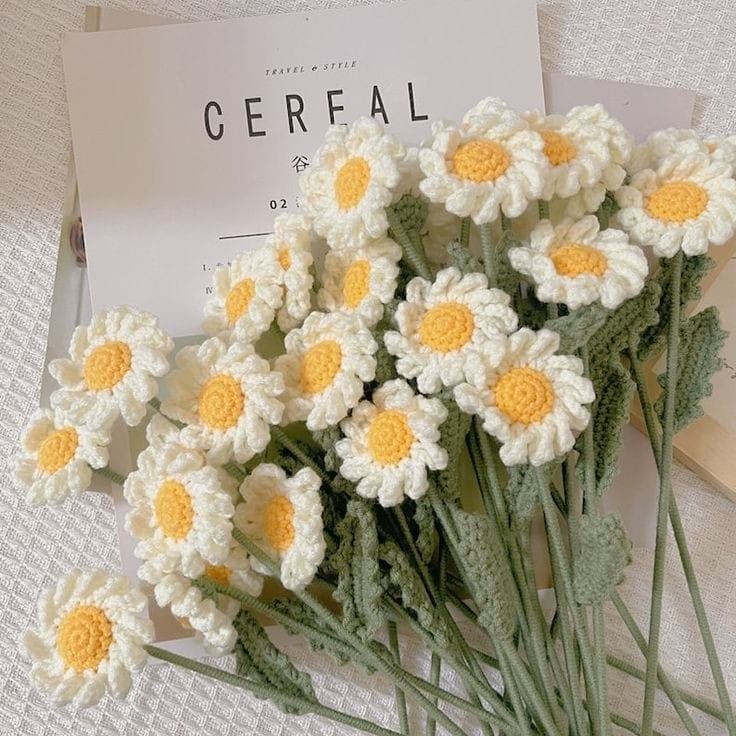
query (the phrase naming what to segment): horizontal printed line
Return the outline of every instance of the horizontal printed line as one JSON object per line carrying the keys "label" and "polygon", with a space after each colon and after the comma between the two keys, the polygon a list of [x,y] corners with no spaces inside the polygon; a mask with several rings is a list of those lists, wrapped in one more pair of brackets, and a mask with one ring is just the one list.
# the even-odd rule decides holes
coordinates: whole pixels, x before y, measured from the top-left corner
{"label": "horizontal printed line", "polygon": [[266,236],[272,234],[271,232],[261,232],[259,233],[253,233],[233,235],[221,236],[218,237],[219,240],[224,240],[245,238]]}

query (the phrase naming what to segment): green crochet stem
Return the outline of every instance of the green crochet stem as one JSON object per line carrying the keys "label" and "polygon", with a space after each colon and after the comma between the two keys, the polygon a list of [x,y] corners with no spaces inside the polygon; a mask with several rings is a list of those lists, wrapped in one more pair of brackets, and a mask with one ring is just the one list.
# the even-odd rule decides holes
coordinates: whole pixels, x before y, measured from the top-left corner
{"label": "green crochet stem", "polygon": [[[670,502],[669,515],[682,566],[695,612],[696,618],[723,714],[728,730],[729,736],[736,736],[736,722],[730,697],[728,692],[703,601],[680,515],[676,497],[673,493]],[[630,345],[629,356],[653,455],[657,466],[661,469],[661,457],[662,444],[655,414],[641,363],[636,356],[636,345]]]}
{"label": "green crochet stem", "polygon": [[95,471],[104,477],[110,480],[114,483],[122,487],[126,480],[126,476],[120,474],[113,470],[109,466],[105,466],[105,467],[98,469]]}
{"label": "green crochet stem", "polygon": [[199,674],[251,692],[257,696],[298,710],[312,713],[376,736],[402,736],[398,732],[384,728],[367,720],[338,711],[317,701],[285,693],[270,685],[248,679],[210,665],[152,646],[148,645],[143,648],[153,657]]}
{"label": "green crochet stem", "polygon": [[471,225],[471,219],[468,217],[466,217],[461,220],[460,239],[460,244],[467,248],[469,244]]}
{"label": "green crochet stem", "polygon": [[543,200],[538,200],[538,207],[539,219],[542,220],[549,219],[550,213],[550,208],[549,201]]}
{"label": "green crochet stem", "polygon": [[490,286],[495,286],[495,275],[494,252],[492,240],[492,227],[491,223],[485,223],[479,226],[482,256],[484,269]]}
{"label": "green crochet stem", "polygon": [[412,240],[400,219],[392,208],[388,207],[386,211],[387,216],[391,233],[396,241],[402,248],[404,258],[415,273],[428,280],[432,280],[432,275],[430,267],[423,249]]}
{"label": "green crochet stem", "polygon": [[298,460],[306,466],[312,469],[324,482],[329,484],[332,480],[329,474],[312,458],[305,452],[301,448],[298,443],[288,436],[280,427],[271,426],[271,437],[282,446]]}
{"label": "green crochet stem", "polygon": [[[440,538],[438,546],[439,570],[439,592],[442,600],[446,600],[446,576],[447,554],[446,548],[444,544],[444,540]],[[440,681],[442,661],[441,657],[436,651],[432,651],[431,655],[430,670],[430,682],[438,686]],[[427,716],[426,725],[425,729],[427,736],[435,736],[436,732],[436,722],[431,716]]]}
{"label": "green crochet stem", "polygon": [[659,467],[660,478],[653,574],[651,593],[650,616],[644,699],[641,727],[642,736],[652,736],[659,650],[667,538],[671,491],[671,466],[672,468],[676,388],[678,375],[681,299],[681,277],[683,261],[683,252],[679,250],[672,260],[672,271],[669,285],[670,313],[667,341],[667,360],[661,460]]}
{"label": "green crochet stem", "polygon": [[[404,736],[409,736],[409,725],[405,694],[402,688],[397,685],[395,688],[395,701],[400,730]],[[397,666],[401,667],[400,650],[398,636],[398,629],[395,621],[391,620],[387,621],[389,644],[389,648],[394,657]]]}
{"label": "green crochet stem", "polygon": [[161,401],[156,397],[155,397],[150,400],[149,399],[148,405],[155,411],[160,413],[161,411]]}

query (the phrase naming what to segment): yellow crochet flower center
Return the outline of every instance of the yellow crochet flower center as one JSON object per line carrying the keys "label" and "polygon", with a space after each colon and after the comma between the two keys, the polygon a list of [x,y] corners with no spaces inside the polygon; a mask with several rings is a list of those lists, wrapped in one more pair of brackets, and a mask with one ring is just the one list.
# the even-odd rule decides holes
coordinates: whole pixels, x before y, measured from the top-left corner
{"label": "yellow crochet flower center", "polygon": [[364,197],[370,183],[371,171],[370,166],[364,157],[353,157],[342,165],[335,178],[334,185],[335,196],[339,207],[343,210],[349,210],[355,207]]}
{"label": "yellow crochet flower center", "polygon": [[248,308],[251,301],[255,293],[255,284],[252,278],[245,278],[239,282],[231,289],[226,298],[225,307],[228,323],[232,326],[241,318]]}
{"label": "yellow crochet flower center", "polygon": [[37,455],[37,467],[43,472],[50,475],[55,473],[67,465],[74,458],[79,442],[78,432],[72,427],[66,427],[50,433],[40,444]]}
{"label": "yellow crochet flower center", "polygon": [[349,309],[353,309],[357,308],[369,292],[371,271],[371,265],[369,261],[365,260],[358,260],[351,265],[346,271],[343,282],[343,299],[345,304]]}
{"label": "yellow crochet flower center", "polygon": [[576,158],[577,152],[576,147],[568,137],[555,131],[549,130],[542,130],[540,134],[544,142],[543,152],[549,161],[553,166],[557,166],[568,163]]}
{"label": "yellow crochet flower center", "polygon": [[222,430],[235,426],[243,413],[246,399],[239,382],[229,375],[225,374],[218,374],[208,379],[203,386],[198,403],[198,412],[201,420],[208,428]]}
{"label": "yellow crochet flower center", "polygon": [[645,207],[648,213],[653,217],[663,222],[680,223],[696,218],[706,209],[709,199],[707,192],[699,185],[691,181],[669,181],[654,191],[647,201]]}
{"label": "yellow crochet flower center", "polygon": [[466,305],[455,302],[446,302],[431,308],[423,316],[419,326],[419,340],[425,346],[436,352],[446,353],[460,349],[471,340],[475,326],[474,318],[470,310]]}
{"label": "yellow crochet flower center", "polygon": [[96,669],[107,656],[113,640],[113,631],[111,622],[103,610],[97,606],[87,605],[79,605],[65,615],[62,619],[57,630],[56,643],[57,650],[67,668],[73,668],[77,673],[89,669]]}
{"label": "yellow crochet flower center", "polygon": [[182,540],[187,536],[193,527],[194,511],[191,497],[184,486],[176,480],[168,479],[160,486],[154,502],[154,511],[157,524],[166,536],[175,540]]}
{"label": "yellow crochet flower center", "polygon": [[287,246],[284,245],[278,249],[277,254],[277,259],[282,270],[284,271],[288,271],[292,264],[292,260],[290,250]]}
{"label": "yellow crochet flower center", "polygon": [[132,354],[130,348],[126,343],[119,341],[111,341],[94,349],[85,360],[83,371],[85,382],[90,390],[98,391],[112,388],[119,383],[132,367]]}
{"label": "yellow crochet flower center", "polygon": [[542,372],[528,367],[518,367],[510,370],[499,378],[495,385],[491,387],[495,395],[496,405],[508,418],[511,422],[529,425],[540,421],[552,411],[555,398],[554,390],[550,381]]}
{"label": "yellow crochet flower center", "polygon": [[512,160],[505,148],[496,142],[483,139],[478,139],[461,144],[456,150],[452,157],[450,164],[450,169],[457,177],[478,183],[495,181],[507,170]]}
{"label": "yellow crochet flower center", "polygon": [[553,249],[550,253],[551,260],[558,274],[568,277],[576,277],[585,274],[589,274],[600,277],[604,275],[608,266],[608,262],[606,256],[595,248],[585,244],[571,243]]}
{"label": "yellow crochet flower center", "polygon": [[342,351],[338,343],[332,340],[326,340],[316,344],[307,350],[302,359],[300,380],[302,392],[308,395],[318,394],[330,385],[339,371],[342,363]]}
{"label": "yellow crochet flower center", "polygon": [[294,514],[294,508],[292,503],[285,495],[277,495],[267,502],[264,508],[262,526],[264,537],[271,546],[278,551],[284,551],[290,548],[294,540],[295,532],[293,520]]}
{"label": "yellow crochet flower center", "polygon": [[205,577],[209,578],[223,585],[228,585],[230,581],[230,571],[228,567],[224,565],[206,565],[204,573]]}
{"label": "yellow crochet flower center", "polygon": [[368,449],[373,459],[381,465],[392,465],[397,463],[408,456],[415,441],[415,437],[410,427],[405,413],[397,410],[384,410],[377,414],[370,424],[367,436]]}

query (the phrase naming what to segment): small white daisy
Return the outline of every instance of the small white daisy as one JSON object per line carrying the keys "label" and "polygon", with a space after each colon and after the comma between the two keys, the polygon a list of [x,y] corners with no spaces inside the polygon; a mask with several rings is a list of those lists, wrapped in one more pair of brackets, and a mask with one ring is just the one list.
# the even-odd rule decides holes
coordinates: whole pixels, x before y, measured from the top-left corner
{"label": "small white daisy", "polygon": [[230,493],[223,487],[216,469],[204,464],[202,453],[187,450],[177,443],[166,443],[156,447],[150,447],[139,454],[137,470],[129,475],[124,485],[124,496],[132,508],[126,518],[126,528],[138,541],[134,555],[143,561],[138,572],[140,578],[155,585],[168,573],[180,572],[191,579],[203,574],[206,564],[219,565],[227,559],[231,541],[233,506]]}
{"label": "small white daisy", "polygon": [[319,149],[310,166],[300,177],[300,184],[304,199],[304,210],[312,218],[315,231],[326,239],[330,248],[351,248],[364,246],[370,239],[383,236],[389,230],[385,209],[392,201],[393,189],[399,182],[399,162],[404,158],[404,148],[394,137],[387,133],[371,118],[361,118],[349,126],[332,126],[327,132],[323,146]]}
{"label": "small white daisy", "polygon": [[398,263],[401,257],[401,248],[390,238],[379,238],[362,248],[347,250],[332,250],[326,255],[324,267],[323,286],[318,295],[318,304],[328,312],[344,312],[358,315],[368,327],[373,327],[382,319],[385,305],[392,300],[396,289],[399,272]]}
{"label": "small white daisy", "polygon": [[143,646],[152,641],[153,627],[145,615],[147,602],[145,596],[131,585],[127,579],[96,571],[71,570],[54,586],[43,591],[38,601],[38,630],[30,629],[23,634],[21,649],[25,657],[32,661],[30,676],[35,688],[48,693],[56,705],[71,702],[75,708],[84,708],[96,704],[108,690],[115,698],[125,698],[132,685],[131,672],[139,671],[144,666],[147,656]]}
{"label": "small white daisy", "polygon": [[335,449],[342,460],[340,472],[347,479],[357,483],[357,493],[366,498],[377,498],[382,506],[389,507],[401,503],[405,496],[416,499],[424,495],[428,487],[427,470],[442,470],[448,465],[447,451],[439,446],[440,426],[447,418],[447,410],[440,400],[416,395],[405,381],[399,379],[387,382],[375,391],[371,401],[363,401],[354,409],[350,418],[343,420],[340,426],[346,438],[336,442]]}
{"label": "small white daisy", "polygon": [[68,359],[55,359],[49,365],[49,371],[62,388],[52,395],[52,406],[65,409],[77,424],[103,425],[110,414],[121,415],[129,426],[136,426],[145,416],[148,402],[156,396],[158,389],[156,378],[165,374],[169,368],[167,357],[173,346],[173,341],[159,328],[157,319],[149,314],[126,306],[93,315],[89,325],[76,327],[72,337]]}
{"label": "small white daisy", "polygon": [[542,136],[544,143],[543,152],[550,165],[541,199],[570,198],[567,204],[568,212],[575,212],[575,217],[581,217],[586,213],[595,212],[603,201],[607,190],[616,190],[622,185],[626,175],[625,166],[631,153],[633,140],[621,123],[611,117],[601,104],[590,106],[573,107],[566,115],[545,115],[535,111],[524,115],[530,126]]}
{"label": "small white daisy", "polygon": [[290,214],[282,214],[275,219],[273,233],[266,238],[265,247],[270,249],[279,266],[284,287],[283,306],[278,310],[277,321],[281,330],[287,331],[301,324],[311,309],[311,298],[313,279],[310,269],[313,263],[312,246],[312,237],[309,220],[305,216]]}
{"label": "small white daisy", "polygon": [[223,464],[233,458],[240,463],[245,462],[266,448],[270,440],[270,426],[281,422],[283,406],[278,398],[283,390],[283,380],[279,373],[272,371],[268,362],[256,354],[251,344],[234,343],[229,346],[220,338],[211,338],[200,345],[184,347],[176,356],[176,367],[167,377],[168,396],[161,406],[162,413],[187,425],[181,432],[182,442],[191,447],[206,451],[210,463]]}
{"label": "small white daisy", "polygon": [[731,167],[702,153],[688,153],[683,155],[675,153],[664,158],[656,170],[644,169],[633,176],[629,185],[617,190],[616,199],[621,208],[617,215],[618,221],[629,233],[633,240],[644,246],[652,246],[657,257],[672,257],[681,249],[688,257],[706,253],[710,244],[721,245],[731,238],[736,227],[736,182],[731,175]]}
{"label": "small white daisy", "polygon": [[[322,508],[319,490],[321,482],[316,473],[307,467],[288,478],[282,469],[272,464],[261,464],[244,480],[240,490],[244,502],[238,505],[235,515],[235,525],[271,557],[280,562],[281,582],[285,588],[296,591],[303,590],[313,579],[324,557],[325,547],[323,532]],[[268,575],[270,571],[256,560],[251,559],[254,569]]]}
{"label": "small white daisy", "polygon": [[517,328],[517,316],[509,306],[510,296],[499,289],[489,289],[486,275],[477,273],[462,275],[458,269],[452,267],[439,271],[433,283],[417,277],[410,281],[406,290],[406,301],[399,304],[395,317],[399,330],[385,332],[384,340],[389,353],[397,357],[396,368],[405,378],[416,379],[419,391],[426,394],[438,392],[442,386],[452,387],[465,379],[464,368],[469,355],[479,351],[494,351],[504,335]]}
{"label": "small white daisy", "polygon": [[275,369],[283,375],[285,388],[282,400],[285,406],[284,423],[306,420],[308,428],[313,431],[336,425],[362,398],[365,384],[375,378],[377,345],[370,331],[357,315],[337,312],[328,314],[314,312],[307,317],[302,327],[291,331],[285,338],[286,353],[275,360]]}
{"label": "small white daisy", "polygon": [[538,198],[542,193],[549,166],[543,152],[544,142],[537,132],[530,130],[527,122],[496,98],[487,98],[467,113],[460,127],[439,121],[432,125],[433,138],[431,147],[420,150],[420,165],[426,177],[420,184],[421,191],[433,202],[443,202],[447,210],[460,217],[470,216],[478,224],[491,222],[498,218],[500,209],[508,217],[516,217],[522,214],[530,201]]}
{"label": "small white daisy", "polygon": [[87,489],[92,480],[92,469],[104,468],[108,462],[108,449],[112,416],[101,426],[75,425],[62,410],[39,409],[32,417],[21,438],[21,450],[15,457],[15,478],[17,483],[27,489],[27,500],[30,505],[56,504]]}
{"label": "small white daisy", "polygon": [[639,247],[630,243],[625,233],[615,229],[600,230],[598,219],[591,214],[578,221],[567,219],[555,226],[548,220],[541,221],[532,231],[529,246],[510,248],[508,256],[513,268],[533,279],[537,298],[544,302],[564,303],[572,310],[599,300],[605,308],[614,309],[624,301],[636,295],[642,290],[648,270],[647,258]]}
{"label": "small white daisy", "polygon": [[590,420],[590,411],[583,405],[592,403],[595,398],[592,383],[584,377],[582,360],[574,356],[555,354],[559,346],[559,334],[545,329],[536,332],[523,328],[506,338],[506,348],[493,356],[474,356],[469,360],[467,369],[468,381],[457,386],[454,391],[456,402],[462,411],[480,416],[485,430],[501,442],[500,458],[507,465],[530,464],[537,466],[547,463],[571,450],[575,441],[574,433],[583,430]]}
{"label": "small white daisy", "polygon": [[219,267],[215,272],[212,294],[205,303],[203,329],[205,335],[214,336],[223,335],[247,343],[254,342],[271,327],[277,309],[282,306],[284,289],[282,268],[273,249],[261,248],[254,251],[243,253],[233,260],[232,264]]}

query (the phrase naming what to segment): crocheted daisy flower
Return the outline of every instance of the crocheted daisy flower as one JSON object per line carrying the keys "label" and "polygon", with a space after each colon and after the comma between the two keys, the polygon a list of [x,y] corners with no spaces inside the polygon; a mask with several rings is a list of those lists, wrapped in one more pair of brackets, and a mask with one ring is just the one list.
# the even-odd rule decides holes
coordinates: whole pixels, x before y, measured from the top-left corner
{"label": "crocheted daisy flower", "polygon": [[372,327],[382,319],[385,305],[392,300],[396,289],[399,270],[398,263],[401,257],[401,248],[390,238],[381,238],[362,248],[351,250],[332,250],[325,256],[323,286],[318,295],[319,306],[329,312],[341,311],[358,315],[368,327]]}
{"label": "crocheted daisy flower", "polygon": [[283,304],[283,271],[274,249],[260,248],[254,251],[243,253],[233,260],[232,264],[219,267],[215,272],[212,294],[205,303],[204,312],[203,330],[206,335],[213,336],[223,335],[244,342],[255,342],[272,324],[276,311]]}
{"label": "crocheted daisy flower", "polygon": [[448,465],[447,451],[439,446],[440,426],[447,417],[447,410],[440,400],[416,395],[405,381],[399,379],[386,382],[373,393],[372,402],[363,401],[353,411],[351,417],[341,422],[341,429],[346,438],[338,441],[334,447],[342,460],[340,472],[347,479],[357,483],[357,494],[367,498],[377,498],[382,506],[389,507],[401,503],[405,496],[416,499],[424,495],[428,487],[427,470],[442,470]]}
{"label": "crocheted daisy flower", "polygon": [[578,357],[555,354],[559,346],[559,334],[545,329],[536,332],[523,328],[506,338],[506,348],[494,356],[472,356],[467,367],[468,382],[456,386],[454,393],[457,404],[462,411],[482,417],[484,429],[501,442],[500,458],[507,465],[530,463],[535,466],[544,464],[568,452],[573,446],[576,432],[583,430],[588,424],[590,413],[584,405],[592,403],[595,397],[592,383],[582,375],[584,365]]}
{"label": "crocheted daisy flower", "polygon": [[[231,652],[237,639],[237,634],[232,623],[240,608],[240,604],[229,596],[218,594],[213,597],[208,596],[190,579],[176,572],[164,577],[153,589],[158,606],[170,607],[172,614],[181,620],[184,625],[191,628],[209,653],[219,655]],[[263,577],[253,570],[247,553],[233,540],[228,558],[220,565],[206,565],[203,576],[257,597],[262,593]]]}
{"label": "crocheted daisy flower", "polygon": [[624,167],[631,153],[633,142],[632,138],[622,125],[608,114],[601,104],[590,106],[573,107],[566,115],[545,115],[536,111],[528,113],[524,116],[532,129],[540,134],[544,142],[543,152],[550,165],[542,195],[543,199],[550,200],[554,197],[575,198],[568,202],[568,211],[580,217],[589,212],[595,212],[603,201],[607,190],[617,190],[623,183],[626,173]]}
{"label": "crocheted daisy flower", "polygon": [[694,131],[690,129],[681,129],[669,128],[652,133],[643,144],[634,148],[628,168],[629,173],[633,174],[646,169],[657,169],[662,161],[673,154],[683,155],[687,153],[701,153],[709,155],[714,160],[732,166],[736,166],[736,136],[729,136],[724,138],[710,137],[703,139]]}
{"label": "crocheted daisy flower", "polygon": [[433,202],[442,202],[449,211],[461,217],[470,216],[478,225],[496,220],[501,209],[508,217],[516,217],[522,214],[530,201],[541,196],[549,165],[543,151],[544,144],[540,134],[530,130],[525,121],[496,98],[487,98],[467,113],[460,127],[440,121],[432,125],[433,138],[431,147],[420,150],[420,165],[426,177],[420,184],[421,191]]}
{"label": "crocheted daisy flower", "polygon": [[270,250],[278,263],[284,288],[283,305],[278,311],[277,318],[278,325],[284,332],[300,325],[311,309],[311,296],[313,277],[310,271],[313,261],[311,244],[312,238],[309,220],[303,216],[291,214],[281,214],[274,220],[274,232],[266,238],[265,247]]}
{"label": "crocheted daisy flower", "polygon": [[487,276],[477,273],[462,275],[457,268],[451,267],[439,272],[432,283],[418,277],[411,279],[406,290],[406,301],[399,304],[395,318],[399,331],[387,331],[383,339],[390,354],[397,356],[396,369],[404,377],[417,380],[419,391],[426,394],[438,392],[442,386],[452,387],[465,379],[465,365],[469,356],[479,351],[485,352],[497,350],[503,335],[517,328],[517,316],[509,306],[510,298],[504,291],[488,288]]}
{"label": "crocheted daisy flower", "polygon": [[607,309],[613,309],[642,290],[648,270],[647,258],[639,247],[631,244],[624,232],[614,229],[600,230],[598,219],[591,214],[578,221],[568,219],[555,226],[548,220],[541,221],[532,231],[529,246],[509,249],[508,256],[513,268],[534,280],[537,298],[541,301],[566,304],[572,310],[599,300]]}
{"label": "crocheted daisy flower", "polygon": [[101,427],[74,424],[62,410],[39,409],[32,417],[21,438],[21,450],[15,457],[15,478],[17,483],[27,489],[27,500],[31,505],[56,504],[87,489],[91,481],[93,468],[98,469],[106,466],[108,462],[108,446],[110,442],[110,419]]}
{"label": "crocheted daisy flower", "polygon": [[93,315],[89,325],[76,327],[72,337],[68,359],[57,359],[50,362],[49,371],[62,388],[52,395],[52,406],[64,409],[77,424],[104,425],[110,415],[116,416],[120,414],[129,426],[136,426],[145,416],[148,402],[156,396],[158,388],[156,378],[165,374],[169,367],[167,356],[173,348],[173,341],[157,326],[158,320],[150,314],[127,307],[120,307]]}
{"label": "crocheted daisy flower", "polygon": [[304,198],[304,210],[312,218],[315,231],[326,239],[330,248],[344,248],[361,247],[371,239],[380,237],[386,233],[388,225],[385,209],[392,201],[392,190],[399,181],[399,161],[404,157],[404,148],[394,137],[388,134],[371,118],[361,118],[349,126],[332,126],[327,132],[323,146],[317,152],[311,165],[300,177],[300,185]]}
{"label": "crocheted daisy flower", "polygon": [[285,405],[284,423],[306,420],[307,426],[312,432],[336,425],[362,398],[365,383],[375,378],[377,345],[370,331],[356,314],[314,312],[307,317],[302,327],[291,331],[285,338],[286,353],[275,360],[275,369],[284,376],[285,390],[282,399]]}
{"label": "crocheted daisy flower", "polygon": [[234,458],[239,462],[245,462],[266,448],[270,440],[270,425],[279,424],[284,407],[278,398],[283,390],[283,380],[280,374],[271,370],[268,362],[256,354],[252,345],[234,343],[229,346],[220,338],[211,338],[200,345],[184,347],[176,356],[176,367],[167,377],[168,398],[161,405],[162,413],[187,425],[181,432],[182,441],[190,447],[206,451],[210,463],[223,464]]}
{"label": "crocheted daisy flower", "polygon": [[125,698],[132,684],[131,673],[142,669],[147,656],[142,646],[152,641],[153,627],[145,615],[147,601],[142,593],[132,587],[127,579],[96,571],[71,570],[54,586],[43,591],[38,602],[38,629],[29,629],[23,635],[21,649],[25,657],[32,661],[30,676],[35,687],[48,693],[56,705],[71,702],[76,709],[96,704],[108,690],[115,698]]}
{"label": "crocheted daisy flower", "polygon": [[702,153],[688,153],[684,155],[674,154],[663,159],[657,170],[646,169],[634,175],[629,185],[617,190],[616,199],[621,208],[617,216],[620,223],[635,241],[643,245],[653,246],[654,254],[660,257],[673,257],[680,249],[688,256],[701,255],[707,251],[709,244],[721,245],[731,238],[736,227],[736,182],[732,177],[731,167]]}
{"label": "crocheted daisy flower", "polygon": [[[243,482],[240,489],[244,502],[236,507],[235,522],[237,527],[257,544],[270,556],[280,562],[280,581],[286,589],[298,591],[303,590],[312,580],[324,557],[325,545],[323,533],[322,506],[319,491],[321,482],[316,473],[305,467],[289,478],[282,469],[272,464],[260,464]],[[268,575],[270,570],[256,560],[251,559],[254,569]]]}
{"label": "crocheted daisy flower", "polygon": [[138,570],[139,578],[155,585],[168,573],[179,572],[192,579],[202,575],[207,564],[220,565],[227,559],[231,541],[233,505],[229,491],[223,487],[216,469],[204,464],[202,454],[195,451],[187,451],[180,444],[173,442],[147,448],[138,456],[138,470],[129,475],[124,485],[124,496],[132,508],[126,518],[126,529],[139,541],[135,550],[135,556],[144,561]]}

